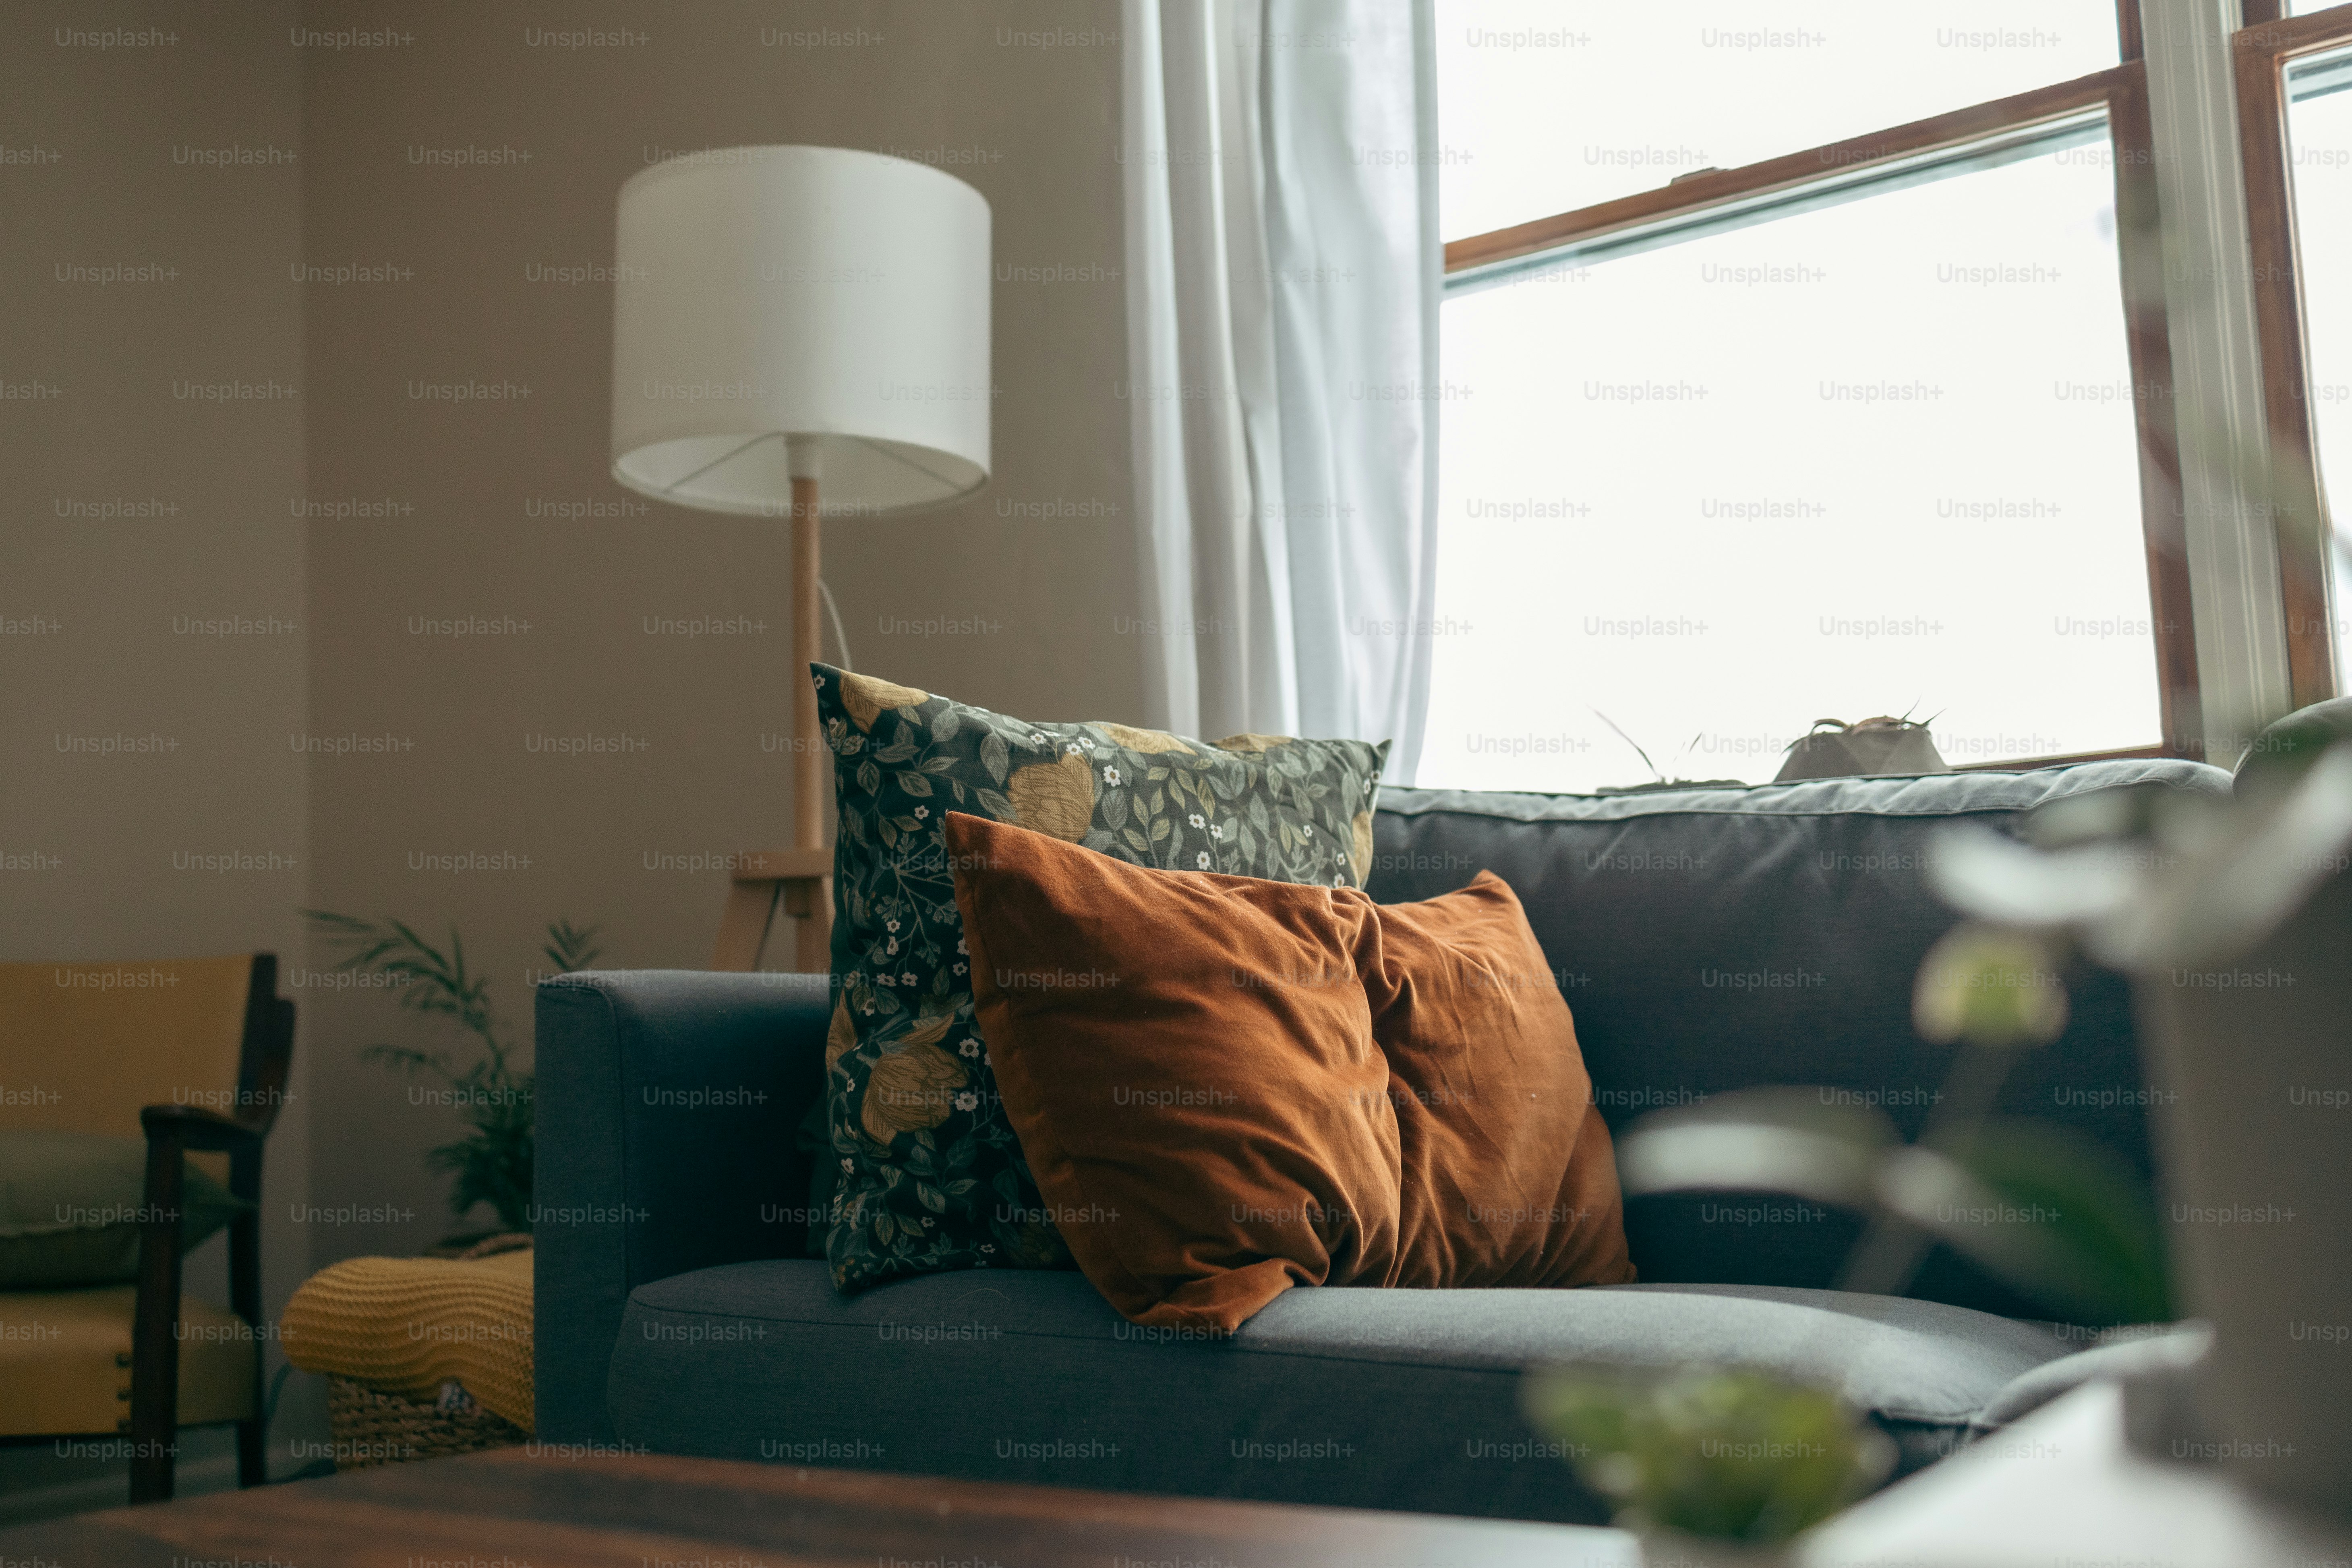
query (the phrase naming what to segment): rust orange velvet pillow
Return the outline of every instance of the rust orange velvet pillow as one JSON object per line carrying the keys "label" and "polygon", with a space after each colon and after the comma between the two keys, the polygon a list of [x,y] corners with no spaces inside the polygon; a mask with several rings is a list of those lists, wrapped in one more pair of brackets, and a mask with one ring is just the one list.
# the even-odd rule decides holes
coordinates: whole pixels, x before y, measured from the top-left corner
{"label": "rust orange velvet pillow", "polygon": [[950,813],[946,828],[972,970],[974,1000],[1004,1109],[1055,1222],[1084,1273],[1124,1316],[1141,1323],[1227,1334],[1291,1285],[1454,1286],[1612,1284],[1629,1279],[1612,1151],[1590,1098],[1571,1022],[1514,895],[1495,877],[1417,906],[1379,906],[1357,890],[1138,868],[1016,827]]}
{"label": "rust orange velvet pillow", "polygon": [[1402,1155],[1399,1265],[1391,1284],[1412,1287],[1553,1287],[1629,1282],[1632,1279],[1612,1149],[1605,1124],[1591,1109],[1590,1085],[1568,1007],[1516,894],[1499,878],[1483,870],[1468,888],[1419,903],[1371,906],[1356,956],[1376,1041],[1388,1061]]}
{"label": "rust orange velvet pillow", "polygon": [[1246,878],[1142,868],[1037,833],[950,812],[945,826],[971,969],[976,1011],[1003,1109],[1054,1222],[1081,1269],[1118,1311],[1136,1322],[1225,1334],[1292,1284],[1385,1284],[1397,1268],[1400,1157],[1387,1063],[1372,1041],[1368,1003],[1350,960],[1370,902],[1320,888]]}

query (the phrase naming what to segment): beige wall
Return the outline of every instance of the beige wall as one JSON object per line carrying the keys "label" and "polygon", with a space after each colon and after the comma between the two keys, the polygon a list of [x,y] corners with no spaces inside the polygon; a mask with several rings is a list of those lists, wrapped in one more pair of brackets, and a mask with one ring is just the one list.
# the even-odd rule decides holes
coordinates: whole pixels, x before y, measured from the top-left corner
{"label": "beige wall", "polygon": [[[0,958],[137,958],[273,949],[291,964],[304,953],[296,912],[310,873],[306,765],[288,740],[304,725],[307,622],[304,532],[288,505],[303,486],[301,294],[287,270],[300,250],[300,67],[288,42],[293,0],[195,7],[157,0],[105,6],[18,0],[0,15]],[[284,1205],[305,1191],[309,1104],[302,1072],[318,1036],[304,1029],[294,1093],[270,1145],[264,1279],[273,1308],[307,1270],[308,1239]],[[10,1450],[0,1492],[87,1469]],[[193,1265],[192,1286],[219,1294],[223,1275],[215,1242]],[[0,1079],[16,1079],[25,1043],[1,1041]],[[137,268],[137,280],[104,281],[107,268]],[[105,515],[125,500],[146,515]]]}
{"label": "beige wall", "polygon": [[[0,381],[23,395],[0,399],[0,617],[1,958],[89,957],[275,947],[300,1010],[298,1101],[272,1142],[272,1305],[309,1268],[359,1252],[414,1249],[452,1228],[424,1154],[457,1123],[356,1054],[367,1042],[459,1043],[378,996],[320,991],[295,911],[304,904],[460,930],[524,1044],[541,925],[556,915],[603,924],[613,965],[705,964],[725,886],[719,873],[646,868],[647,857],[709,855],[786,838],[789,756],[761,745],[790,724],[784,527],[644,506],[605,478],[611,289],[562,273],[608,265],[618,184],[667,151],[795,141],[898,152],[941,163],[990,197],[998,261],[1032,278],[995,285],[995,479],[977,501],[920,520],[833,525],[827,567],[860,668],[1035,717],[1135,716],[1140,706],[1130,520],[1118,161],[1118,6],[1109,0],[1033,0],[1003,38],[997,10],[913,1],[583,5],[551,19],[472,1],[86,6],[56,0],[0,14]],[[648,635],[647,618],[749,617],[760,630],[719,638]],[[59,283],[52,266],[176,268],[161,283]],[[569,756],[530,749],[532,735],[629,737],[622,754]],[[162,736],[161,749],[117,755],[56,750],[56,736]],[[57,517],[58,500],[176,505],[152,518]],[[174,855],[262,857],[258,872],[175,869]],[[166,40],[56,43],[53,31],[146,28]],[[173,147],[248,150],[234,167],[173,161]],[[625,34],[620,45],[530,42],[538,29]],[[173,395],[174,384],[268,389],[217,402]],[[416,395],[427,387],[497,387],[502,397],[461,402]],[[315,1399],[281,1417],[278,1435],[316,1432]],[[187,624],[242,617],[266,629],[199,637]],[[464,167],[430,160],[459,148],[512,160]],[[1043,30],[1089,34],[1091,42],[1035,47]],[[511,868],[430,869],[474,855]]]}
{"label": "beige wall", "polygon": [[[303,535],[288,505],[302,486],[300,293],[287,271],[299,248],[300,163],[234,167],[174,163],[191,148],[299,156],[299,72],[284,40],[292,5],[217,8],[192,25],[183,5],[108,7],[104,27],[157,26],[178,41],[131,47],[58,47],[56,32],[93,26],[88,5],[18,4],[0,14],[1,274],[8,293],[0,315],[0,614],[7,616],[0,727],[11,760],[0,773],[0,947],[12,958],[135,956],[287,944],[306,870],[305,769],[288,739],[302,723],[305,630]],[[182,870],[190,855],[262,857],[259,872]],[[122,265],[160,273],[153,281],[79,281],[89,270]],[[128,500],[160,516],[59,515]],[[127,738],[137,750],[61,749]]]}
{"label": "beige wall", "polygon": [[[826,564],[859,668],[1036,717],[1129,716],[1139,707],[1140,654],[1111,624],[1135,611],[1124,374],[1115,4],[1087,0],[1024,5],[1023,26],[1096,31],[1092,48],[999,47],[998,7],[877,4],[580,5],[549,22],[514,8],[446,0],[398,8],[314,5],[305,20],[318,29],[397,27],[408,42],[306,54],[306,253],[314,266],[392,266],[397,280],[312,287],[308,297],[311,494],[396,502],[398,516],[314,522],[310,543],[311,731],[393,739],[399,749],[313,762],[314,900],[330,909],[459,927],[524,1037],[541,927],[553,916],[602,924],[610,964],[700,967],[709,961],[724,874],[646,868],[646,857],[709,855],[787,841],[790,755],[761,746],[790,727],[787,525],[646,506],[607,479],[610,286],[531,279],[532,273],[610,265],[617,186],[667,152],[746,143],[809,142],[929,153],[990,198],[1001,263],[1077,269],[1095,282],[996,286],[994,481],[975,502],[920,520],[831,525]],[[353,1054],[365,1040],[447,1041],[377,997],[329,996],[317,1004],[318,1203],[416,1215],[320,1233],[320,1258],[419,1245],[447,1227],[421,1153],[455,1122]],[[718,638],[647,635],[647,618],[745,617],[761,629]],[[630,751],[577,757],[527,749],[535,735],[625,737]],[[540,26],[626,35],[617,46],[532,47]],[[1048,521],[1022,503],[1100,501],[1115,515]],[[415,161],[423,149],[479,149],[509,161],[463,167]],[[501,398],[465,404],[413,395],[427,384],[494,387]],[[982,621],[978,633],[932,637],[877,624]],[[411,857],[473,855],[502,869],[434,871]],[[459,619],[499,628],[459,637],[411,627]],[[623,516],[545,516],[549,506],[629,508]]]}

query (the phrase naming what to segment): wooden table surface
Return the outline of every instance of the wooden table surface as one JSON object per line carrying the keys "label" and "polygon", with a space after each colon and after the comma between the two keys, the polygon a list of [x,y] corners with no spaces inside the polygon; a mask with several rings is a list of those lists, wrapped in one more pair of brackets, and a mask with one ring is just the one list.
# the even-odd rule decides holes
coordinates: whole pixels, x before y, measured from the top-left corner
{"label": "wooden table surface", "polygon": [[415,1568],[785,1568],[804,1564],[889,1568],[1639,1568],[1643,1556],[1633,1538],[1614,1531],[1359,1510],[1139,1496],[656,1456],[570,1458],[521,1447],[69,1518],[0,1531],[0,1562],[71,1568],[178,1568],[222,1563],[316,1568],[342,1564]]}

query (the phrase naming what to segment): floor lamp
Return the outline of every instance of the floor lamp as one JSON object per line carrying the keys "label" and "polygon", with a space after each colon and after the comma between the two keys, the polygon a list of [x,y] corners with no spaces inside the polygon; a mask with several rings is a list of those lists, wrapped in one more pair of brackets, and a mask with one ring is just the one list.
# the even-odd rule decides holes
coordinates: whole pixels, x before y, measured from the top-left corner
{"label": "floor lamp", "polygon": [[777,905],[798,920],[794,968],[828,968],[832,857],[823,826],[831,767],[806,666],[820,658],[820,530],[824,517],[884,518],[942,505],[972,494],[987,481],[990,461],[991,214],[984,197],[961,180],[926,165],[867,152],[808,146],[751,146],[703,151],[661,163],[629,178],[619,191],[615,252],[612,471],[619,484],[657,500],[701,510],[792,520],[793,679],[793,847],[740,857],[714,967],[753,969]]}

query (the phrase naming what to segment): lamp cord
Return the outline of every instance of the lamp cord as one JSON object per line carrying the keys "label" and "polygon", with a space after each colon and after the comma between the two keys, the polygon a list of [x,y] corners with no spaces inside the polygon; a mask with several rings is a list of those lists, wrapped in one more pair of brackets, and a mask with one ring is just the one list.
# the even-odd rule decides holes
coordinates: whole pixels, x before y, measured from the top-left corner
{"label": "lamp cord", "polygon": [[855,672],[841,616],[828,584],[819,576],[818,586],[832,623],[835,638],[840,658],[840,668],[845,671]]}

